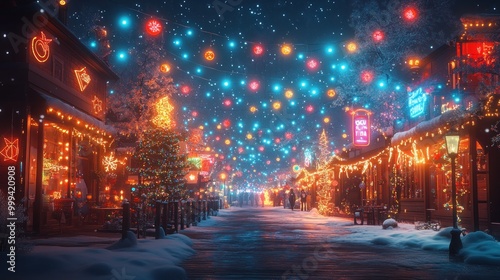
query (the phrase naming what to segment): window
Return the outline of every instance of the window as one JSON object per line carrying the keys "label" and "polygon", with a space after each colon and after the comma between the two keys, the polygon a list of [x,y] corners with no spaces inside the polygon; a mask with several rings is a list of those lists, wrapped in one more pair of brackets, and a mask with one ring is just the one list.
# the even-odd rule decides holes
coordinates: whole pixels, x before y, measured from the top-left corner
{"label": "window", "polygon": [[55,123],[45,123],[44,126],[43,169],[42,184],[44,193],[55,199],[63,197],[66,197],[69,182],[68,179],[68,171],[69,155],[70,151],[68,130]]}
{"label": "window", "polygon": [[53,77],[58,80],[62,82],[63,82],[63,78],[64,66],[63,61],[58,58],[54,56],[53,61]]}

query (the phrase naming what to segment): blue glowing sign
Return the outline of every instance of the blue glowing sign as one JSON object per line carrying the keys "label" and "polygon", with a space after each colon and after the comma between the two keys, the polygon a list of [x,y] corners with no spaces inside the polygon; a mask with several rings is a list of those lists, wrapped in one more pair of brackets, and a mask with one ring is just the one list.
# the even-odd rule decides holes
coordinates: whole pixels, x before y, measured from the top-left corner
{"label": "blue glowing sign", "polygon": [[426,93],[421,89],[423,88],[419,88],[414,91],[410,92],[408,98],[408,104],[410,116],[410,118],[415,118],[424,114],[425,110],[425,106],[427,97]]}

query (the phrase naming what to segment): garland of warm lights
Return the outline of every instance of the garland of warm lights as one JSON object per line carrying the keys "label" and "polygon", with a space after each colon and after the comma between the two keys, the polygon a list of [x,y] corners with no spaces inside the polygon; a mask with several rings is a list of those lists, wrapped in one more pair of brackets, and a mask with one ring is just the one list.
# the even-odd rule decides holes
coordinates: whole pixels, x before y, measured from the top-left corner
{"label": "garland of warm lights", "polygon": [[[73,127],[72,130],[73,135],[81,139],[86,138],[98,145],[102,146],[106,151],[106,147],[111,145],[108,139],[112,139],[112,135],[107,133],[105,130],[101,130],[94,126],[86,123],[76,118],[69,114],[65,114],[58,110],[51,107],[47,108],[47,114],[57,116],[57,118],[63,121],[66,120],[72,122]],[[53,123],[54,128],[58,129],[62,133],[68,134],[69,130],[60,127]],[[83,132],[84,129],[87,132]]]}

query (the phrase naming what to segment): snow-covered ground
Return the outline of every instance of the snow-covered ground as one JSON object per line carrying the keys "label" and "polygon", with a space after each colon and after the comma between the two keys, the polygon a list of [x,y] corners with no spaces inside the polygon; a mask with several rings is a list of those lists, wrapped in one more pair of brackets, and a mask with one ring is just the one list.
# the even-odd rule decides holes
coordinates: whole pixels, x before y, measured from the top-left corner
{"label": "snow-covered ground", "polygon": [[[433,251],[443,251],[448,252],[451,238],[450,232],[452,228],[443,228],[439,231],[427,230],[416,230],[414,224],[399,223],[397,227],[390,227],[384,230],[381,225],[354,225],[352,219],[337,217],[323,217],[314,209],[308,212],[294,211],[280,207],[266,208],[263,212],[256,212],[260,220],[265,219],[272,221],[277,221],[281,224],[299,224],[304,221],[315,224],[314,235],[323,232],[326,240],[333,243],[352,243],[369,245],[380,245],[398,248],[409,248]],[[460,252],[460,257],[468,264],[491,265],[500,266],[500,243],[491,236],[483,232],[473,232],[461,237],[463,248]],[[202,223],[197,227],[193,227],[188,230],[217,230],[211,227],[222,219],[230,219],[231,214],[242,209],[238,207],[234,207],[223,211],[220,216],[213,217],[206,223]],[[312,231],[298,229],[295,233],[300,234]]]}
{"label": "snow-covered ground", "polygon": [[88,236],[82,236],[44,239],[35,241],[36,245],[29,254],[16,257],[16,273],[8,272],[3,264],[0,279],[57,279],[66,280],[105,280],[144,279],[148,280],[161,279],[186,279],[185,270],[178,265],[194,253],[191,239],[181,234],[170,235],[161,239],[136,239],[134,234],[129,231],[129,236],[125,239],[117,241],[113,239]]}
{"label": "snow-covered ground", "polygon": [[[131,234],[127,239],[121,240],[89,236],[82,236],[44,239],[38,240],[32,252],[16,259],[16,273],[7,272],[4,262],[0,275],[0,279],[55,279],[76,280],[85,279],[108,280],[134,279],[138,280],[175,279],[185,279],[186,275],[181,263],[195,253],[192,247],[193,240],[182,234],[175,234],[156,240],[152,238],[138,240]],[[450,243],[449,228],[442,229],[438,232],[430,230],[416,230],[413,224],[403,224],[383,230],[382,226],[364,225],[353,225],[352,219],[333,217],[323,217],[314,210],[307,212],[294,211],[293,213],[288,209],[266,207],[255,213],[259,218],[277,221],[281,224],[297,224],[297,234],[307,234],[324,235],[327,241],[334,243],[343,242],[392,247],[440,251],[447,251]],[[465,263],[500,266],[500,244],[490,236],[482,232],[474,232],[462,237],[463,247],[461,254]],[[217,224],[236,214],[239,209],[234,207],[227,210],[222,210],[219,216],[211,217],[195,227],[191,227],[185,231],[218,231]],[[315,225],[313,229],[301,229],[300,224],[305,222]],[[328,235],[330,231],[340,233],[335,235]]]}
{"label": "snow-covered ground", "polygon": [[[381,245],[402,248],[419,248],[423,250],[448,251],[450,243],[452,227],[444,228],[438,231],[428,230],[417,230],[414,224],[408,224],[396,223],[398,227],[390,227],[384,230],[382,226],[364,225],[353,225],[353,221],[340,218],[325,218],[329,220],[328,226],[335,227],[342,227],[350,232],[330,239],[331,242],[347,242],[364,244],[369,245]],[[465,263],[470,264],[493,265],[500,266],[500,243],[491,236],[481,231],[479,232],[472,232],[461,237],[463,248],[460,252],[459,257],[463,259]],[[318,214],[313,210],[305,218],[323,218]]]}

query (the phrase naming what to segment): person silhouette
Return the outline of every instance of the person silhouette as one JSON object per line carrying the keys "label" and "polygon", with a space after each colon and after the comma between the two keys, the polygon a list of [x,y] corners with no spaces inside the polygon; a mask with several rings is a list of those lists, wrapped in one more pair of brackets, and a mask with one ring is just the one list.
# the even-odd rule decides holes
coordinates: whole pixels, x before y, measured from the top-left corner
{"label": "person silhouette", "polygon": [[292,211],[294,210],[295,202],[296,199],[295,194],[293,189],[290,189],[289,194],[289,199],[290,207],[292,210]]}
{"label": "person silhouette", "polygon": [[300,207],[301,211],[307,211],[307,195],[303,188],[300,193]]}

